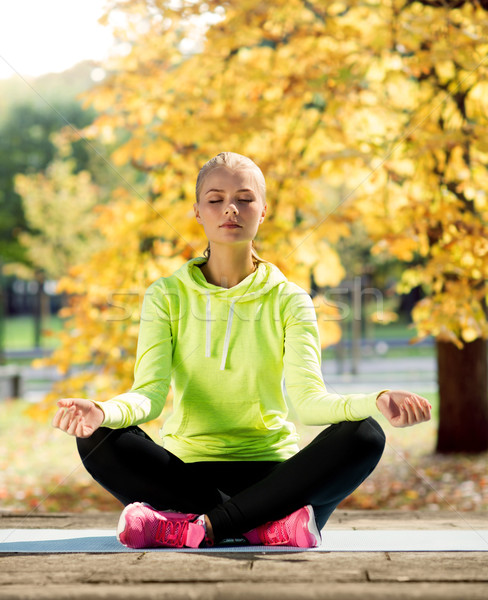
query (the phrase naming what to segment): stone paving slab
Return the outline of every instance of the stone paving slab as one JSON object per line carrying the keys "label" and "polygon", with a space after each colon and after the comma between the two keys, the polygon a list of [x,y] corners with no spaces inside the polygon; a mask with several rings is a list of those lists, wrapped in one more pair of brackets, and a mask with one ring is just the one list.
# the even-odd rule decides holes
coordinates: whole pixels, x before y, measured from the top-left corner
{"label": "stone paving slab", "polygon": [[47,600],[62,598],[73,600],[91,600],[99,598],[142,600],[190,600],[240,600],[244,598],[255,600],[353,600],[357,599],[366,600],[487,600],[487,589],[485,584],[445,583],[428,584],[424,583],[340,583],[330,582],[322,585],[295,583],[285,585],[264,583],[252,584],[242,582],[232,583],[219,582],[206,584],[189,582],[180,584],[170,584],[163,586],[153,583],[136,587],[91,584],[83,585],[48,586],[36,587],[23,585],[0,589],[0,597],[5,600]]}
{"label": "stone paving slab", "polygon": [[[16,600],[71,598],[75,600],[94,599],[156,598],[209,600],[264,599],[370,599],[475,600],[488,598],[488,552],[363,552],[319,553],[305,552],[298,550],[294,552],[268,554],[264,552],[216,553],[157,553],[145,552],[125,554],[0,554],[0,598]],[[488,529],[488,516],[484,513],[377,511],[335,511],[325,529],[357,529],[438,529],[459,528]],[[110,528],[116,526],[119,513],[104,513],[25,515],[0,513],[0,528]]]}

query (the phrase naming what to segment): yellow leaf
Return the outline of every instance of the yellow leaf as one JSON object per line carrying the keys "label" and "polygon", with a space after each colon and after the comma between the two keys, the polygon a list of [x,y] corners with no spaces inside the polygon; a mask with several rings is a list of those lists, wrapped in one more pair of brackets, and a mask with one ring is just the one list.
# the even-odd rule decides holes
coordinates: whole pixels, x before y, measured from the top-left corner
{"label": "yellow leaf", "polygon": [[464,329],[463,327],[461,334],[464,341],[468,343],[472,342],[481,336],[479,330],[473,327],[465,327]]}
{"label": "yellow leaf", "polygon": [[398,314],[391,311],[380,310],[374,313],[370,316],[370,320],[375,323],[381,324],[385,325],[398,320]]}

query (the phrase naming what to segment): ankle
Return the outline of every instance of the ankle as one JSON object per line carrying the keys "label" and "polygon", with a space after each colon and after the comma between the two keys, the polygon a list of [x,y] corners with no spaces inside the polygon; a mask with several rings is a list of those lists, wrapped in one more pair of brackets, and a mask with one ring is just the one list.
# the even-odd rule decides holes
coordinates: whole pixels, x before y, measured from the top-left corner
{"label": "ankle", "polygon": [[205,524],[206,528],[206,535],[210,541],[214,542],[215,541],[215,537],[214,537],[212,525],[207,515],[204,515]]}

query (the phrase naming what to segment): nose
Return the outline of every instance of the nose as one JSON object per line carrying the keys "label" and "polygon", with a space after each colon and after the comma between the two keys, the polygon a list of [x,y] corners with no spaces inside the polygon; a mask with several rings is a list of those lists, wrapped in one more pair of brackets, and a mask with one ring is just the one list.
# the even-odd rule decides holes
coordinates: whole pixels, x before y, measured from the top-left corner
{"label": "nose", "polygon": [[227,214],[231,211],[233,211],[235,215],[236,213],[237,215],[238,211],[236,205],[233,203],[232,203],[228,205],[225,210],[225,214]]}

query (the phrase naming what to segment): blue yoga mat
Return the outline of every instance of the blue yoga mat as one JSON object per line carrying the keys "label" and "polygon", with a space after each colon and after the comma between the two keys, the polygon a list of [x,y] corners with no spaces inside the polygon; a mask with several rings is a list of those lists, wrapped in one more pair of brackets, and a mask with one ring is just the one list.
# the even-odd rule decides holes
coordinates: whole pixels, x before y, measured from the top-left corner
{"label": "blue yoga mat", "polygon": [[107,553],[130,552],[198,552],[202,553],[223,552],[309,552],[329,552],[432,551],[438,552],[453,551],[488,551],[488,530],[324,530],[322,545],[317,548],[306,549],[283,546],[234,546],[224,545],[203,549],[174,549],[170,548],[130,549],[119,543],[114,530],[90,529],[69,530],[65,529],[0,529],[0,553]]}

